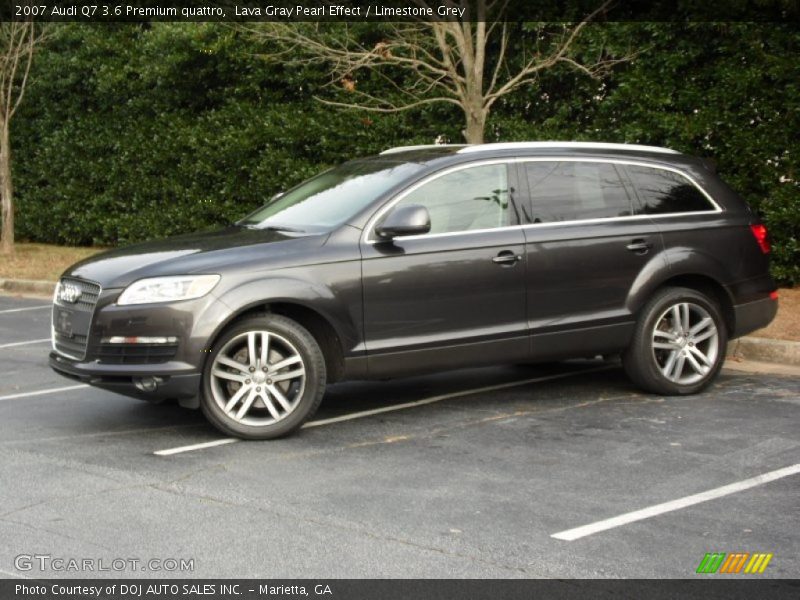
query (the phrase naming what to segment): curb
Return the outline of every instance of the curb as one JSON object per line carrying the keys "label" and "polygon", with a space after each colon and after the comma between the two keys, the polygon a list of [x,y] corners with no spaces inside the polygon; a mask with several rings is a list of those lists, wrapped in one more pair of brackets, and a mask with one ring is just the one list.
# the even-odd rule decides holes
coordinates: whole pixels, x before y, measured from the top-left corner
{"label": "curb", "polygon": [[744,337],[733,341],[729,350],[729,356],[739,359],[743,359],[761,362],[800,366],[800,342],[753,337]]}
{"label": "curb", "polygon": [[0,290],[8,292],[19,293],[28,293],[40,295],[52,296],[55,288],[56,282],[37,280],[13,279],[0,279]]}

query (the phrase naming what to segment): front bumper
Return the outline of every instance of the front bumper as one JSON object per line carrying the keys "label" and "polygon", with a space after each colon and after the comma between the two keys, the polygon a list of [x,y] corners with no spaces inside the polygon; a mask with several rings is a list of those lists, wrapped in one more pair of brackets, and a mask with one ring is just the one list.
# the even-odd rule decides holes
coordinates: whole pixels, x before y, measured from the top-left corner
{"label": "front bumper", "polygon": [[[120,306],[115,303],[121,289],[108,289],[102,291],[88,322],[75,333],[86,334],[85,356],[53,351],[49,358],[50,367],[63,376],[124,395],[155,402],[167,399],[178,399],[183,406],[199,407],[201,375],[208,352],[207,344],[230,310],[210,294],[200,299],[161,304]],[[168,338],[175,341],[168,343],[137,344],[124,341],[129,337]],[[154,388],[141,385],[143,379],[155,384]],[[116,342],[109,342],[115,338],[122,338]]]}
{"label": "front bumper", "polygon": [[[148,401],[156,402],[169,399],[177,399],[185,406],[195,406],[200,393],[201,375],[193,370],[192,366],[184,363],[165,363],[157,365],[105,365],[94,362],[78,362],[62,356],[55,352],[50,352],[49,364],[52,369],[63,376],[124,395]],[[157,377],[159,381],[154,391],[145,391],[138,388],[135,382],[139,379]]]}

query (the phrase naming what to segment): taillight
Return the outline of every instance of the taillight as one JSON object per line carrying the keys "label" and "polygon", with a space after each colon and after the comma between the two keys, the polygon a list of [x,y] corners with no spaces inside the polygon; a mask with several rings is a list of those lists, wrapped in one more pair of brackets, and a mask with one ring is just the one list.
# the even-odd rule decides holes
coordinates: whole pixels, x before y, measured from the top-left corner
{"label": "taillight", "polygon": [[769,253],[771,249],[767,229],[763,224],[752,224],[750,228],[762,252],[765,254]]}

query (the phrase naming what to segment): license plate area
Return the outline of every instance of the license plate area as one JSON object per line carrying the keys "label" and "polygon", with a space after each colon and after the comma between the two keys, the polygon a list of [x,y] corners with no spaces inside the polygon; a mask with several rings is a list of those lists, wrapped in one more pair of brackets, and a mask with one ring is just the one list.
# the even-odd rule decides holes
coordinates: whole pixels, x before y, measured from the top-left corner
{"label": "license plate area", "polygon": [[81,293],[75,302],[68,302],[72,297],[55,298],[51,315],[53,349],[61,355],[74,360],[82,360],[86,357],[90,339],[90,331],[97,302],[101,292],[100,286],[96,283],[74,278],[62,278],[60,285],[68,284],[79,289]]}
{"label": "license plate area", "polygon": [[56,312],[53,324],[56,332],[57,333],[62,336],[70,339],[74,336],[73,325],[74,312],[60,308],[56,308]]}

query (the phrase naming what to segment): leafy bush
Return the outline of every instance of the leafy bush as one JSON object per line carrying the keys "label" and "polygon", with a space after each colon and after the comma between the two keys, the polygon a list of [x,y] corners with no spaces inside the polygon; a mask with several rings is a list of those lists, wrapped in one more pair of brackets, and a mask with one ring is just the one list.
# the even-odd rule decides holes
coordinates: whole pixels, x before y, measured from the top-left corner
{"label": "leafy bush", "polygon": [[251,41],[232,30],[212,24],[161,24],[146,26],[60,25],[54,42],[38,56],[27,98],[13,131],[16,150],[14,173],[17,190],[17,235],[24,240],[83,245],[115,245],[226,224],[247,214],[274,194],[303,180],[326,167],[360,155],[373,154],[393,144],[433,140],[437,132],[426,132],[411,115],[369,115],[326,107],[312,98],[313,90],[324,83],[322,73],[290,71],[264,62]]}
{"label": "leafy bush", "polygon": [[[18,237],[24,240],[84,245],[113,245],[225,224],[246,214],[274,194],[331,165],[395,145],[431,142],[439,133],[461,142],[462,116],[456,107],[429,105],[413,112],[387,115],[327,107],[313,98],[330,92],[325,72],[318,67],[288,68],[259,58],[260,46],[236,30],[216,24],[155,23],[148,25],[58,24],[55,37],[37,56],[26,98],[12,125]],[[502,99],[494,107],[486,131],[486,141],[538,139],[576,139],[663,145],[713,159],[723,177],[762,215],[772,234],[774,275],[784,283],[800,283],[797,133],[800,129],[800,35],[791,23],[626,23],[599,23],[585,29],[578,50],[593,58],[611,49],[615,55],[636,51],[635,59],[618,66],[602,82],[564,67],[543,72],[539,84]],[[509,54],[520,60],[535,46],[536,24],[517,24]],[[358,86],[375,94],[392,95],[380,78],[365,78]],[[365,38],[380,36],[379,24],[361,24]]]}
{"label": "leafy bush", "polygon": [[773,274],[779,281],[795,283],[800,282],[800,203],[798,199],[800,195],[800,190],[797,183],[786,183],[761,203],[761,211],[772,240],[772,266]]}

